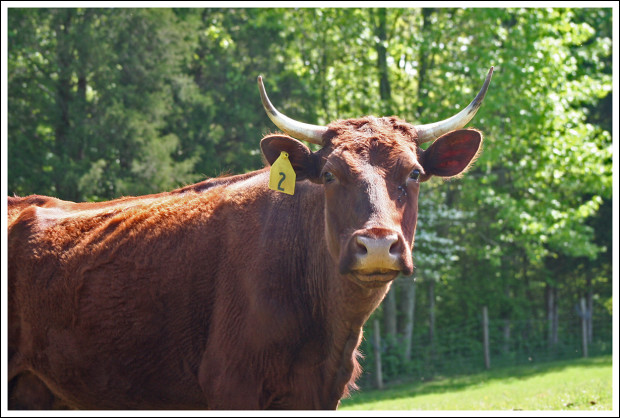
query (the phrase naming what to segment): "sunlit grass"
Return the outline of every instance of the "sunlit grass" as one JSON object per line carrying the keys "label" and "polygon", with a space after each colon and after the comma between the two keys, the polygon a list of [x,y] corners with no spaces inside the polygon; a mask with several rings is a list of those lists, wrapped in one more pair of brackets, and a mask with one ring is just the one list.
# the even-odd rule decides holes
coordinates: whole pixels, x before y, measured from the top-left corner
{"label": "sunlit grass", "polygon": [[352,398],[343,400],[340,410],[612,410],[612,359],[610,355],[596,358],[503,368],[466,376],[443,378],[439,378],[431,382],[402,384],[380,391],[365,391],[354,394]]}

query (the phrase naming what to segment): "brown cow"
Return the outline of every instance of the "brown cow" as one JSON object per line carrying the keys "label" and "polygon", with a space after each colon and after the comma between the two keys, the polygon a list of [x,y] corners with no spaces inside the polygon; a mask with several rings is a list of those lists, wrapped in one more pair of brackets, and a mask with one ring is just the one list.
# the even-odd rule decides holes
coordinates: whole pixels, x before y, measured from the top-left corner
{"label": "brown cow", "polygon": [[[448,120],[416,127],[394,117],[337,121],[326,127],[303,124],[280,114],[269,102],[259,79],[262,100],[269,116],[287,135],[267,135],[260,146],[269,165],[285,150],[298,176],[294,196],[268,189],[269,168],[242,175],[210,180],[170,192],[98,203],[72,203],[48,197],[9,198],[9,391],[11,408],[48,408],[62,406],[87,409],[263,409],[334,409],[353,386],[361,370],[357,360],[363,324],[384,297],[397,273],[411,274],[413,270],[411,251],[416,227],[419,184],[432,176],[452,177],[464,172],[478,153],[483,138],[477,130],[460,130],[478,110],[490,81],[492,68],[478,96],[468,107]],[[296,139],[322,144],[322,148],[314,153]],[[423,152],[421,142],[435,141]]]}

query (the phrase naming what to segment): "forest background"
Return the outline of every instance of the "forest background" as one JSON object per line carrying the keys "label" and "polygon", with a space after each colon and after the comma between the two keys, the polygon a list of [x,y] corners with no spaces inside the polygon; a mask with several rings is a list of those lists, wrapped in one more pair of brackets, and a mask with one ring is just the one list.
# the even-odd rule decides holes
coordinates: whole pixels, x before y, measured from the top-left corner
{"label": "forest background", "polygon": [[449,117],[472,101],[491,65],[496,68],[485,102],[470,126],[484,131],[484,151],[474,166],[463,178],[446,182],[434,179],[422,185],[415,253],[415,275],[398,279],[365,328],[363,386],[405,379],[426,379],[442,374],[485,368],[483,312],[487,310],[491,364],[512,364],[584,356],[583,336],[587,338],[591,355],[612,351],[612,7],[608,8],[34,8],[8,8],[8,103],[7,190],[9,195],[44,194],[75,201],[96,201],[168,190],[212,176],[256,170],[264,165],[259,149],[261,136],[276,130],[262,108],[255,79],[261,73],[272,101],[284,114],[304,122],[324,125],[336,119],[396,115],[413,123],[428,123]]}

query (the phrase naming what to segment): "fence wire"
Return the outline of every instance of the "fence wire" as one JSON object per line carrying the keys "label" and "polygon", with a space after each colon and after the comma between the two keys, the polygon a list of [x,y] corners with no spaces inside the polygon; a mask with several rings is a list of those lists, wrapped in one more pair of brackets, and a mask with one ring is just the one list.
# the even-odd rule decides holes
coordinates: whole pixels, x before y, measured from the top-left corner
{"label": "fence wire", "polygon": [[[382,338],[380,347],[383,381],[387,383],[404,380],[431,380],[439,376],[446,376],[479,372],[485,370],[482,319],[475,319],[462,323],[435,329],[433,341],[430,340],[428,330],[420,329],[412,336],[413,344],[411,360],[407,361],[403,360],[403,342],[400,336],[389,336]],[[583,335],[581,318],[576,314],[559,321],[556,338],[554,338],[549,321],[540,319],[507,321],[503,319],[489,319],[489,348],[491,368],[552,361],[583,357]],[[590,357],[612,353],[612,316],[605,314],[592,317],[592,332],[588,342],[588,353]],[[369,388],[374,386],[375,350],[373,346],[372,327],[367,326],[360,348],[364,357],[361,361],[364,372],[359,382],[360,386]]]}

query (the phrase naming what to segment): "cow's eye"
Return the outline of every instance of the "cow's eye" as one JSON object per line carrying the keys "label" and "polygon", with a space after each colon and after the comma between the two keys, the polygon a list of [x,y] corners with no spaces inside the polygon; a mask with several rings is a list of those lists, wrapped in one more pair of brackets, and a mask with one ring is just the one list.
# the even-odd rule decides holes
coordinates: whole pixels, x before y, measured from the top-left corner
{"label": "cow's eye", "polygon": [[325,183],[330,183],[334,181],[335,179],[335,175],[331,172],[327,171],[323,173],[323,178]]}
{"label": "cow's eye", "polygon": [[421,173],[419,169],[415,169],[409,174],[409,178],[417,182],[419,180]]}

